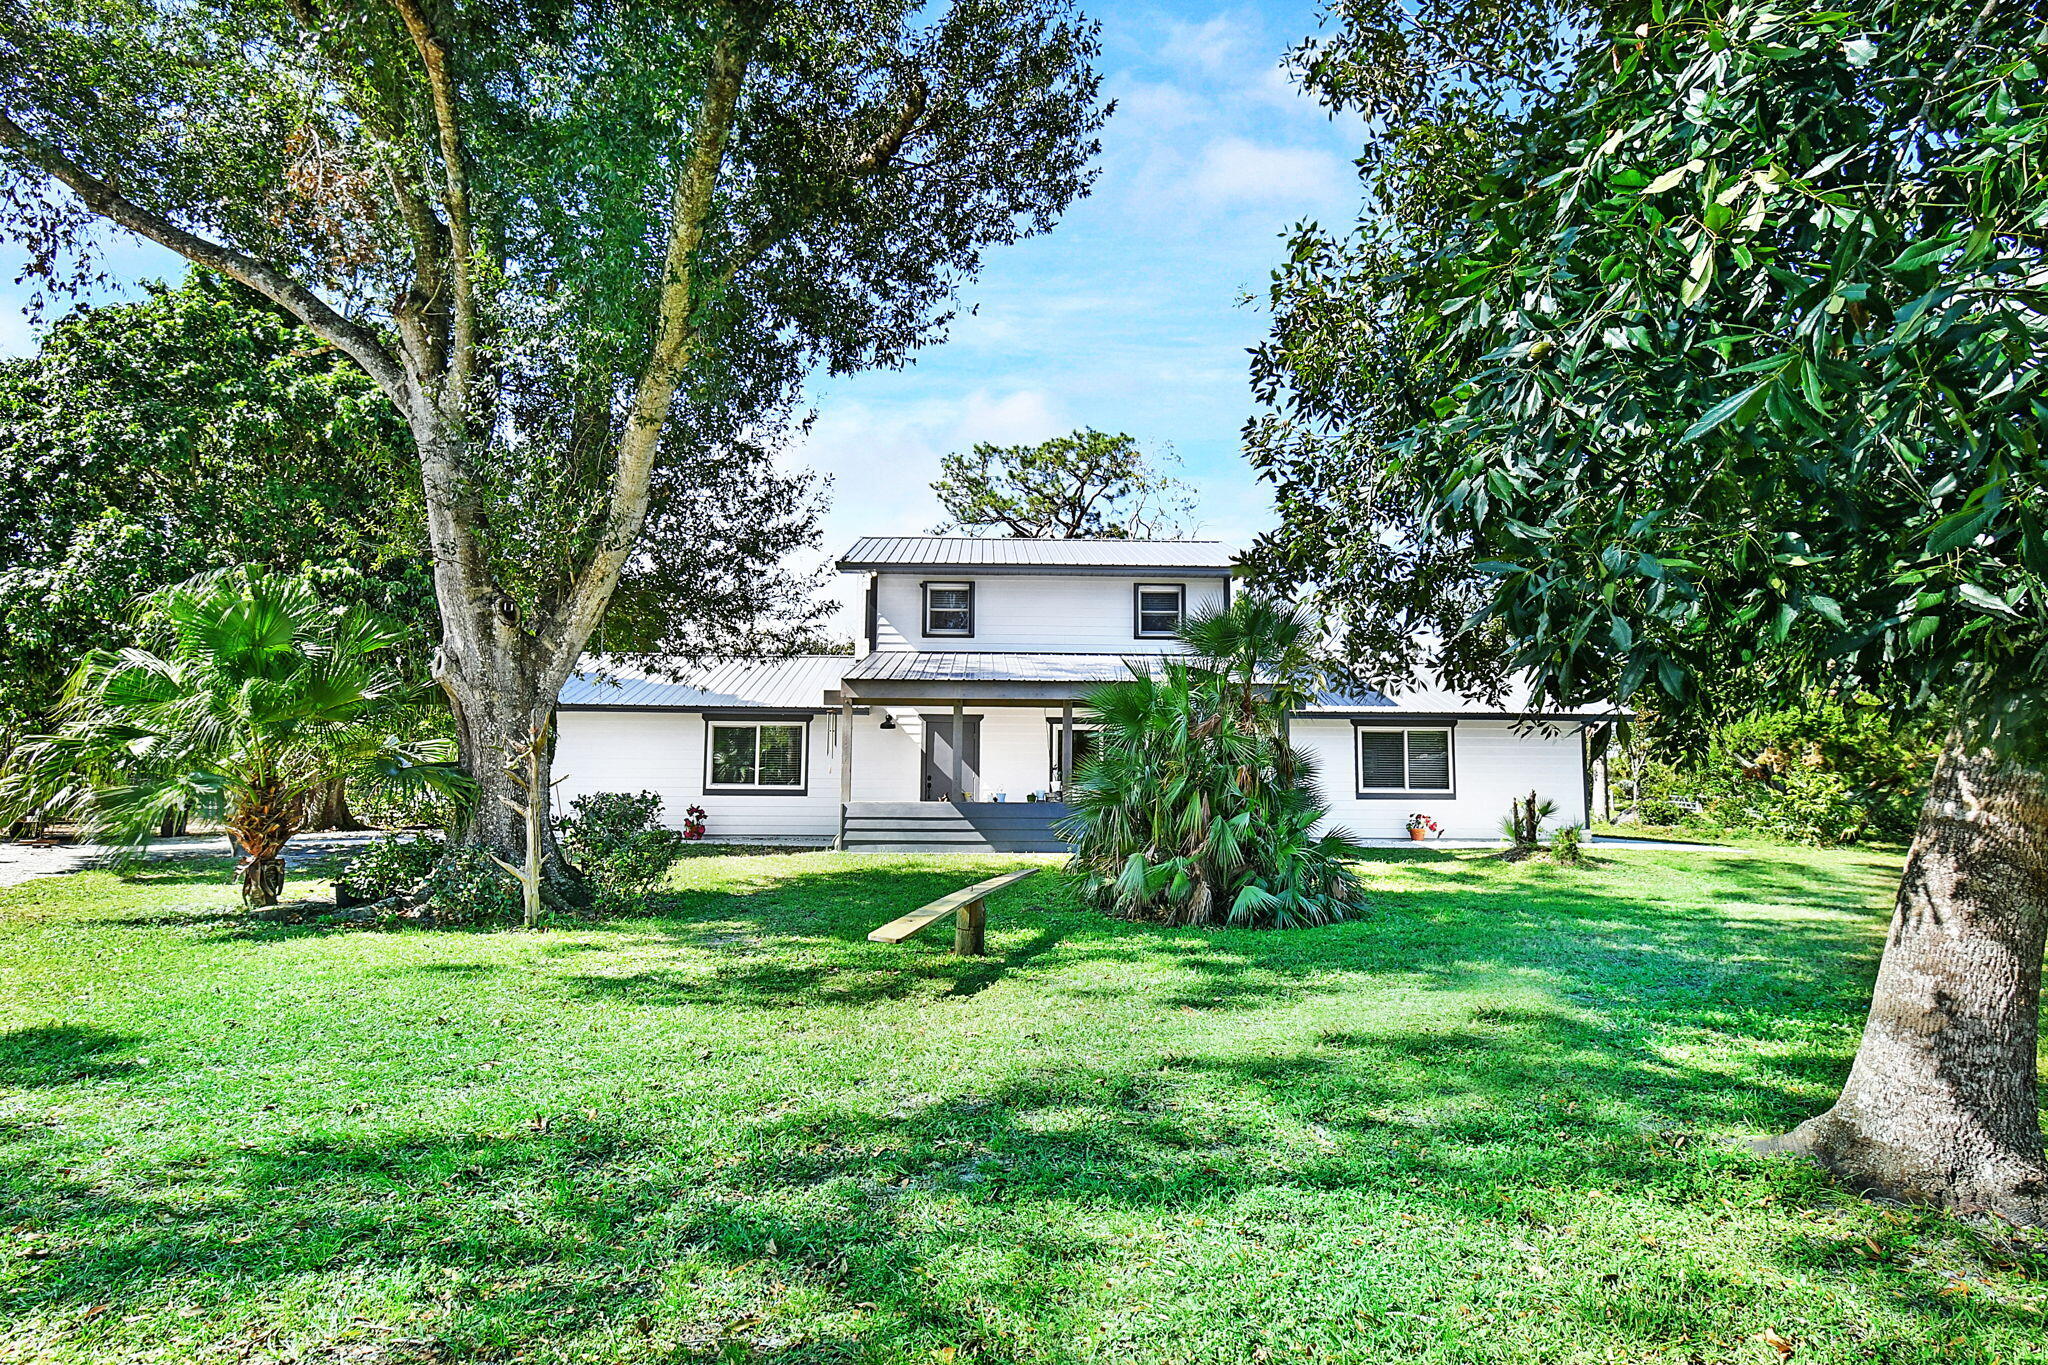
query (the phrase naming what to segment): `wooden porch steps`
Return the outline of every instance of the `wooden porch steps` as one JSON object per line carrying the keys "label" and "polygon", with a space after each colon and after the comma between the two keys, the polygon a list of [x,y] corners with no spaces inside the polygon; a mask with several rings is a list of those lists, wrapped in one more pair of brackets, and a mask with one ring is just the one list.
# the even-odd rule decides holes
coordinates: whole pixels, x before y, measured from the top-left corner
{"label": "wooden porch steps", "polygon": [[1055,803],[854,802],[843,808],[846,851],[882,853],[1064,853],[1071,847],[1055,835],[1052,825],[1067,813],[1064,805]]}

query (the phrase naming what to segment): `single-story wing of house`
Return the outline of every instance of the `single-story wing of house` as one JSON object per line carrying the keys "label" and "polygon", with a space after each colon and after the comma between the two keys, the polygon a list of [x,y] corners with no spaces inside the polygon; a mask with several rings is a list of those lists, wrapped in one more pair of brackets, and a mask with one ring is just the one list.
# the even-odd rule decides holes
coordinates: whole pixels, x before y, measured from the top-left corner
{"label": "single-story wing of house", "polygon": [[[559,805],[587,792],[650,790],[662,795],[666,820],[680,827],[690,806],[702,807],[710,840],[839,846],[853,851],[1063,851],[1056,829],[1067,779],[1095,742],[1083,703],[1089,690],[1184,649],[1175,634],[1187,613],[1228,602],[1236,554],[1220,542],[978,539],[917,536],[863,538],[837,564],[861,583],[865,627],[853,653],[725,662],[670,679],[607,660],[589,662],[561,692],[554,768]],[[1370,841],[1406,840],[1409,815],[1426,814],[1449,839],[1496,839],[1512,800],[1532,792],[1555,806],[1549,824],[1586,823],[1591,807],[1589,735],[1619,718],[1613,711],[1552,712],[1493,708],[1440,692],[1403,691],[1399,696],[1326,694],[1291,718],[1293,742],[1316,759],[1332,824]]]}

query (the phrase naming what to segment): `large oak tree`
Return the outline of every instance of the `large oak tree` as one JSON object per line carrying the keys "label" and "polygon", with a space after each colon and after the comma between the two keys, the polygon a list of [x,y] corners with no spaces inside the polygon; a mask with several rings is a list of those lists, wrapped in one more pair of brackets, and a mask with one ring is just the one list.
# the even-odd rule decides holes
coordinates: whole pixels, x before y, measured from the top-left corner
{"label": "large oak tree", "polygon": [[[1352,0],[1345,30],[1301,54],[1314,87],[1381,120],[1369,169],[1373,213],[1356,237],[1303,233],[1275,288],[1276,328],[1256,367],[1273,410],[1249,429],[1254,454],[1278,487],[1287,525],[1259,549],[1270,574],[1315,591],[1378,664],[1426,661],[1474,685],[1525,668],[1560,702],[1655,691],[1669,710],[1741,671],[1792,700],[1807,688],[1870,691],[1905,709],[1956,694],[1957,710],[1908,859],[1861,1046],[1836,1105],[1770,1145],[1815,1157],[1861,1188],[2048,1223],[2037,1073],[2040,982],[2048,918],[2048,478],[2041,431],[2048,414],[2048,109],[2042,4],[1999,0],[1883,0],[1827,7],[1704,0],[1514,9],[1434,0],[1416,9]],[[1508,60],[1444,78],[1428,59],[1453,34]]]}
{"label": "large oak tree", "polygon": [[0,8],[0,218],[58,275],[104,219],[249,286],[351,357],[399,412],[417,448],[442,635],[433,670],[454,706],[465,761],[481,786],[472,836],[515,858],[524,841],[504,760],[537,732],[639,550],[651,510],[690,515],[694,467],[736,448],[771,446],[810,371],[896,364],[942,332],[954,292],[989,245],[1045,229],[1087,185],[1099,122],[1094,33],[1059,0],[955,0],[935,11],[907,0],[597,0],[221,0],[19,0]]}

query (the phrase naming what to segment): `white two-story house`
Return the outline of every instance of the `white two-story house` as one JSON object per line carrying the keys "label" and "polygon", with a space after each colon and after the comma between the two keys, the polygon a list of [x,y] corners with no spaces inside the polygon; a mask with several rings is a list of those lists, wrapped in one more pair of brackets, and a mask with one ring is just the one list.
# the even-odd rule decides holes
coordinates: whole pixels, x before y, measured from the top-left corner
{"label": "white two-story house", "polygon": [[[925,537],[866,537],[837,562],[859,584],[865,620],[853,654],[725,663],[672,682],[608,662],[592,664],[561,695],[555,768],[559,804],[587,791],[658,791],[673,825],[701,805],[710,839],[834,845],[864,851],[1060,851],[1054,828],[1066,775],[1090,751],[1083,699],[1098,684],[1128,676],[1130,666],[1182,648],[1174,633],[1186,614],[1229,601],[1235,553],[1221,543],[1188,541],[1046,541]],[[1399,697],[1327,695],[1293,719],[1294,742],[1318,759],[1332,823],[1368,840],[1405,840],[1408,816],[1425,812],[1453,839],[1497,838],[1511,798],[1533,791],[1556,804],[1555,823],[1585,822],[1589,810],[1588,731],[1613,719],[1608,713],[1532,713],[1488,708],[1439,693],[1403,692]]]}

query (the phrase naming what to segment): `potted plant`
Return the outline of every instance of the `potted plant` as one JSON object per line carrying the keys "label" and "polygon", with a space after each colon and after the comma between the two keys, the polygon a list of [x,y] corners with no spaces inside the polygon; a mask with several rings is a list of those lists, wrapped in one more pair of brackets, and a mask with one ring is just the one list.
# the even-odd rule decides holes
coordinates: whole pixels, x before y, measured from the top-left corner
{"label": "potted plant", "polygon": [[702,806],[692,805],[686,809],[686,816],[683,826],[683,837],[687,840],[703,840],[706,830],[707,812]]}
{"label": "potted plant", "polygon": [[1414,813],[1409,816],[1406,825],[1409,836],[1413,841],[1421,841],[1441,834],[1441,827],[1428,814]]}

